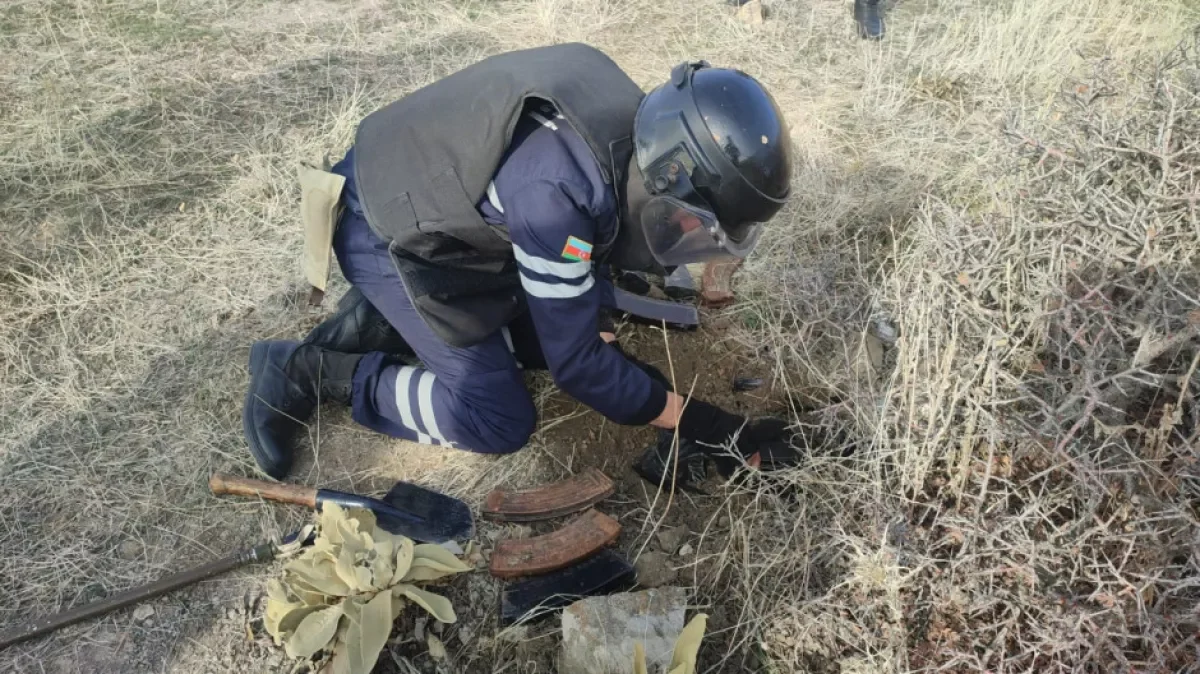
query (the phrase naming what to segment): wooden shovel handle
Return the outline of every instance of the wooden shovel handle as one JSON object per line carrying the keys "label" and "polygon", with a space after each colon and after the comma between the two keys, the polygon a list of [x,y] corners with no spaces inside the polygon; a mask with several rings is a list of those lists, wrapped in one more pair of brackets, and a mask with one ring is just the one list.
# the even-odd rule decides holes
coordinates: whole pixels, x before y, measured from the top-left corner
{"label": "wooden shovel handle", "polygon": [[318,490],[315,488],[246,478],[217,473],[211,476],[209,486],[212,493],[216,495],[230,495],[258,497],[268,500],[301,505],[311,508],[316,508]]}

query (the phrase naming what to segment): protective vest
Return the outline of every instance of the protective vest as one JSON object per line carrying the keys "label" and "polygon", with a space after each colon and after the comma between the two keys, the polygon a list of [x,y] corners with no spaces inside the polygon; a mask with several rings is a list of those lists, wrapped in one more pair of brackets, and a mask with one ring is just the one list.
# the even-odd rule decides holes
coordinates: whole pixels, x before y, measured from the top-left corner
{"label": "protective vest", "polygon": [[605,54],[584,44],[564,44],[506,53],[490,57],[408,95],[369,115],[361,123],[356,134],[354,170],[359,195],[369,226],[386,242],[413,304],[430,328],[450,345],[463,347],[478,343],[525,310],[511,245],[504,231],[486,224],[477,209],[508,147],[527,99],[549,101],[590,147],[606,182],[614,189],[623,182],[632,150],[632,128],[643,91]]}

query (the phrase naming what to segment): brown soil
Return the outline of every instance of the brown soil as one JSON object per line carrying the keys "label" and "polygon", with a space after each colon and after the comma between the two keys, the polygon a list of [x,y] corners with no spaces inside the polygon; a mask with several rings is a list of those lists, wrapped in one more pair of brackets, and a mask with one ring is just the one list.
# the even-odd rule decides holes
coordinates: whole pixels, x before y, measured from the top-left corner
{"label": "brown soil", "polygon": [[[535,445],[554,449],[554,459],[541,475],[519,475],[502,486],[510,488],[533,486],[595,466],[615,480],[616,492],[596,507],[621,522],[623,531],[614,547],[632,563],[644,552],[659,551],[672,555],[676,550],[662,550],[654,534],[659,528],[685,526],[690,533],[682,540],[698,551],[692,557],[671,556],[678,573],[675,584],[694,587],[699,568],[691,566],[692,559],[700,557],[702,535],[720,539],[720,484],[713,479],[705,486],[714,496],[680,493],[671,498],[640,478],[630,467],[656,437],[651,428],[615,425],[556,390],[545,405],[542,420],[550,429],[540,432]],[[459,611],[459,624],[447,628],[443,639],[450,648],[450,662],[433,663],[427,655],[425,642],[414,639],[409,615],[398,623],[393,652],[427,671],[490,672],[514,661],[522,672],[554,672],[559,643],[557,616],[551,616],[532,625],[501,630],[496,617],[504,582],[487,575],[485,564],[495,541],[505,537],[541,535],[561,525],[566,518],[524,526],[492,524],[479,519],[477,540],[484,546],[478,572],[455,580],[445,591]],[[629,352],[669,374],[672,363],[680,390],[688,390],[695,378],[695,395],[729,410],[752,416],[781,410],[782,400],[773,400],[765,368],[719,342],[718,335],[709,328],[694,332],[669,332],[670,362],[660,329],[625,324],[619,332],[621,343]],[[692,601],[710,614],[709,632],[717,632],[729,625],[719,606],[704,606],[706,599],[697,594]],[[737,376],[762,377],[768,382],[759,390],[734,394],[732,382]],[[404,671],[393,664],[383,666],[381,672]]]}

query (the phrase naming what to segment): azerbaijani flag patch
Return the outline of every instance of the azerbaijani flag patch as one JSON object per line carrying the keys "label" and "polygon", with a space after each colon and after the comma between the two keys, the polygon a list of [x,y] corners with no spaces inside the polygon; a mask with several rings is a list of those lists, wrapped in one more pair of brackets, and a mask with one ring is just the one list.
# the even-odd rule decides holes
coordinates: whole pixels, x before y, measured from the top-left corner
{"label": "azerbaijani flag patch", "polygon": [[562,257],[568,260],[579,261],[589,261],[591,257],[593,245],[574,236],[569,236],[562,252]]}

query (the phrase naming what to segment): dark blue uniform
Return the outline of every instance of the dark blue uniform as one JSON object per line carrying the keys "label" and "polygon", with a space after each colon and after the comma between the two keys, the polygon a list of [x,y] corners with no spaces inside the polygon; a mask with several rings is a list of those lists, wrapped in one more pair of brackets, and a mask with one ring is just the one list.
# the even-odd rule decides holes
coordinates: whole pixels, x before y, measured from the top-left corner
{"label": "dark blue uniform", "polygon": [[665,407],[666,390],[599,337],[601,307],[612,307],[612,284],[590,258],[592,248],[611,242],[617,233],[619,211],[611,186],[606,185],[586,143],[550,108],[533,108],[526,113],[479,209],[486,222],[507,229],[527,297],[528,313],[480,343],[467,348],[452,347],[432,333],[413,307],[383,241],[369,229],[355,192],[352,151],[333,170],[347,178],[342,198],[346,206],[333,242],[342,273],[378,308],[415,351],[424,367],[400,366],[381,353],[366,354],[354,374],[352,416],[365,426],[394,437],[488,453],[513,452],[524,446],[536,424],[536,410],[522,379],[521,363],[547,366],[560,389],[617,423],[635,425],[651,422]]}

